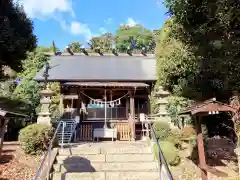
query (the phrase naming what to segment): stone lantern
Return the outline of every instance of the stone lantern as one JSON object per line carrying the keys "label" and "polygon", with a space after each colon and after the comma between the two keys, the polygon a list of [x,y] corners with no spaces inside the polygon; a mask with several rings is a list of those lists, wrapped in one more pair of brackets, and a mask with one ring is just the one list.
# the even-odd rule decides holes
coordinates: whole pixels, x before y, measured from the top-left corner
{"label": "stone lantern", "polygon": [[37,123],[40,124],[44,124],[51,125],[51,112],[50,114],[49,109],[51,102],[51,98],[53,94],[52,90],[50,89],[49,88],[47,85],[49,75],[48,72],[51,67],[50,67],[48,62],[46,62],[44,74],[43,73],[44,81],[44,89],[40,91],[41,99],[40,101],[41,107],[40,113],[38,114]]}
{"label": "stone lantern", "polygon": [[159,107],[159,112],[157,113],[161,118],[163,120],[167,120],[169,123],[171,120],[171,119],[167,111],[168,98],[170,95],[171,94],[167,91],[164,91],[162,87],[159,87],[158,91],[156,92],[156,96],[158,100],[157,103]]}
{"label": "stone lantern", "polygon": [[41,91],[40,90],[41,98],[40,102],[41,106],[41,109],[39,115],[38,113],[37,123],[40,124],[44,124],[51,125],[51,112],[50,114],[49,109],[51,102],[51,98],[53,94],[52,90],[48,88],[45,89]]}

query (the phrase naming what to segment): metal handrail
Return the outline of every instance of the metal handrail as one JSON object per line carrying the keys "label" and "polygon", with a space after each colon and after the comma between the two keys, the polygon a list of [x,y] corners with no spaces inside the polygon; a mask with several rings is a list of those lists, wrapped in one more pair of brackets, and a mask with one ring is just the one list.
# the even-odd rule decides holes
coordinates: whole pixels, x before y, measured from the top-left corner
{"label": "metal handrail", "polygon": [[[62,124],[63,128],[64,131],[64,127],[66,123],[63,121],[59,121],[56,129],[52,139],[51,140],[47,150],[47,152],[44,157],[39,167],[35,176],[34,180],[39,180],[40,176],[44,166],[45,162],[48,156],[48,164],[47,168],[48,166],[47,180],[49,180],[49,176],[51,168],[50,166],[51,158],[51,153],[53,145],[54,142],[57,135],[57,133],[59,129],[61,126]],[[63,136],[62,138],[62,143],[63,141]]]}
{"label": "metal handrail", "polygon": [[158,160],[159,175],[159,179],[162,180],[163,180],[162,177],[162,167],[165,166],[168,179],[171,180],[173,180],[173,177],[171,173],[165,158],[162,152],[162,150],[160,146],[157,138],[156,135],[155,131],[151,124],[152,123],[149,123],[150,129],[153,139],[154,140],[156,145],[157,145],[158,153],[158,158],[157,156]]}

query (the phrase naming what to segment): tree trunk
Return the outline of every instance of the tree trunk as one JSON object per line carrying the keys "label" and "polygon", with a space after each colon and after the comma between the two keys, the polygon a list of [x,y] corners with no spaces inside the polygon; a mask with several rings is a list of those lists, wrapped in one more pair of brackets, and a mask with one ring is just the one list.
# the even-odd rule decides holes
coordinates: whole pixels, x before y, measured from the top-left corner
{"label": "tree trunk", "polygon": [[1,125],[0,130],[0,156],[1,158],[2,150],[3,146],[4,138],[5,133],[8,120],[7,118],[3,117],[0,116]]}

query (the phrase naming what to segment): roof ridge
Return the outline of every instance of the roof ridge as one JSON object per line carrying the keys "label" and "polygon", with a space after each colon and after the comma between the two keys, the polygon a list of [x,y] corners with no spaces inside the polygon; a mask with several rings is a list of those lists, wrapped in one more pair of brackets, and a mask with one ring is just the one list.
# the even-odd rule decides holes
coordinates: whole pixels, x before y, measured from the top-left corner
{"label": "roof ridge", "polygon": [[[109,53],[102,53],[105,55],[102,57],[107,56],[123,57],[127,57],[125,56],[130,57],[155,57],[155,54],[151,53],[145,55],[147,56],[145,56],[140,53],[132,54],[132,56],[131,56],[126,53],[118,53],[118,56],[113,55],[115,54]],[[100,57],[102,56],[97,53],[93,53],[89,52],[89,54],[88,52],[89,56],[100,56]],[[74,56],[87,56],[83,53],[74,53],[73,57]],[[44,55],[55,56],[54,53],[50,52],[51,53],[47,52],[43,54],[46,54]],[[63,53],[59,56],[73,56],[68,53]]]}

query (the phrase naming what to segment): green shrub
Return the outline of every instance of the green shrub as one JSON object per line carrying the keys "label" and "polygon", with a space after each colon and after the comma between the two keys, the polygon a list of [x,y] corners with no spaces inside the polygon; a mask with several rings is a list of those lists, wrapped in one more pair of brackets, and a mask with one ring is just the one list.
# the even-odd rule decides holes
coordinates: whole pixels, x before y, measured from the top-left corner
{"label": "green shrub", "polygon": [[26,154],[36,154],[47,149],[50,141],[52,138],[54,133],[54,129],[53,128],[43,124],[32,124],[20,130],[19,137],[20,144],[22,148]]}
{"label": "green shrub", "polygon": [[171,130],[168,137],[167,136],[167,141],[168,141],[172,142],[175,146],[176,148],[181,149],[182,149],[181,137],[181,133],[180,129],[176,128],[172,129]]}
{"label": "green shrub", "polygon": [[[172,166],[177,166],[180,162],[180,156],[179,158],[177,150],[176,148],[172,142],[166,141],[159,141],[159,144],[163,153],[164,156],[168,164],[170,164]],[[156,158],[158,158],[158,149],[156,144],[155,143],[153,148],[155,157]]]}
{"label": "green shrub", "polygon": [[158,139],[159,140],[166,140],[169,135],[171,131],[171,129],[169,123],[165,121],[156,121],[153,126],[156,134],[156,136]]}
{"label": "green shrub", "polygon": [[195,136],[196,136],[196,132],[195,128],[191,125],[189,125],[185,126],[182,130],[181,134],[181,138],[186,139],[191,138]]}

